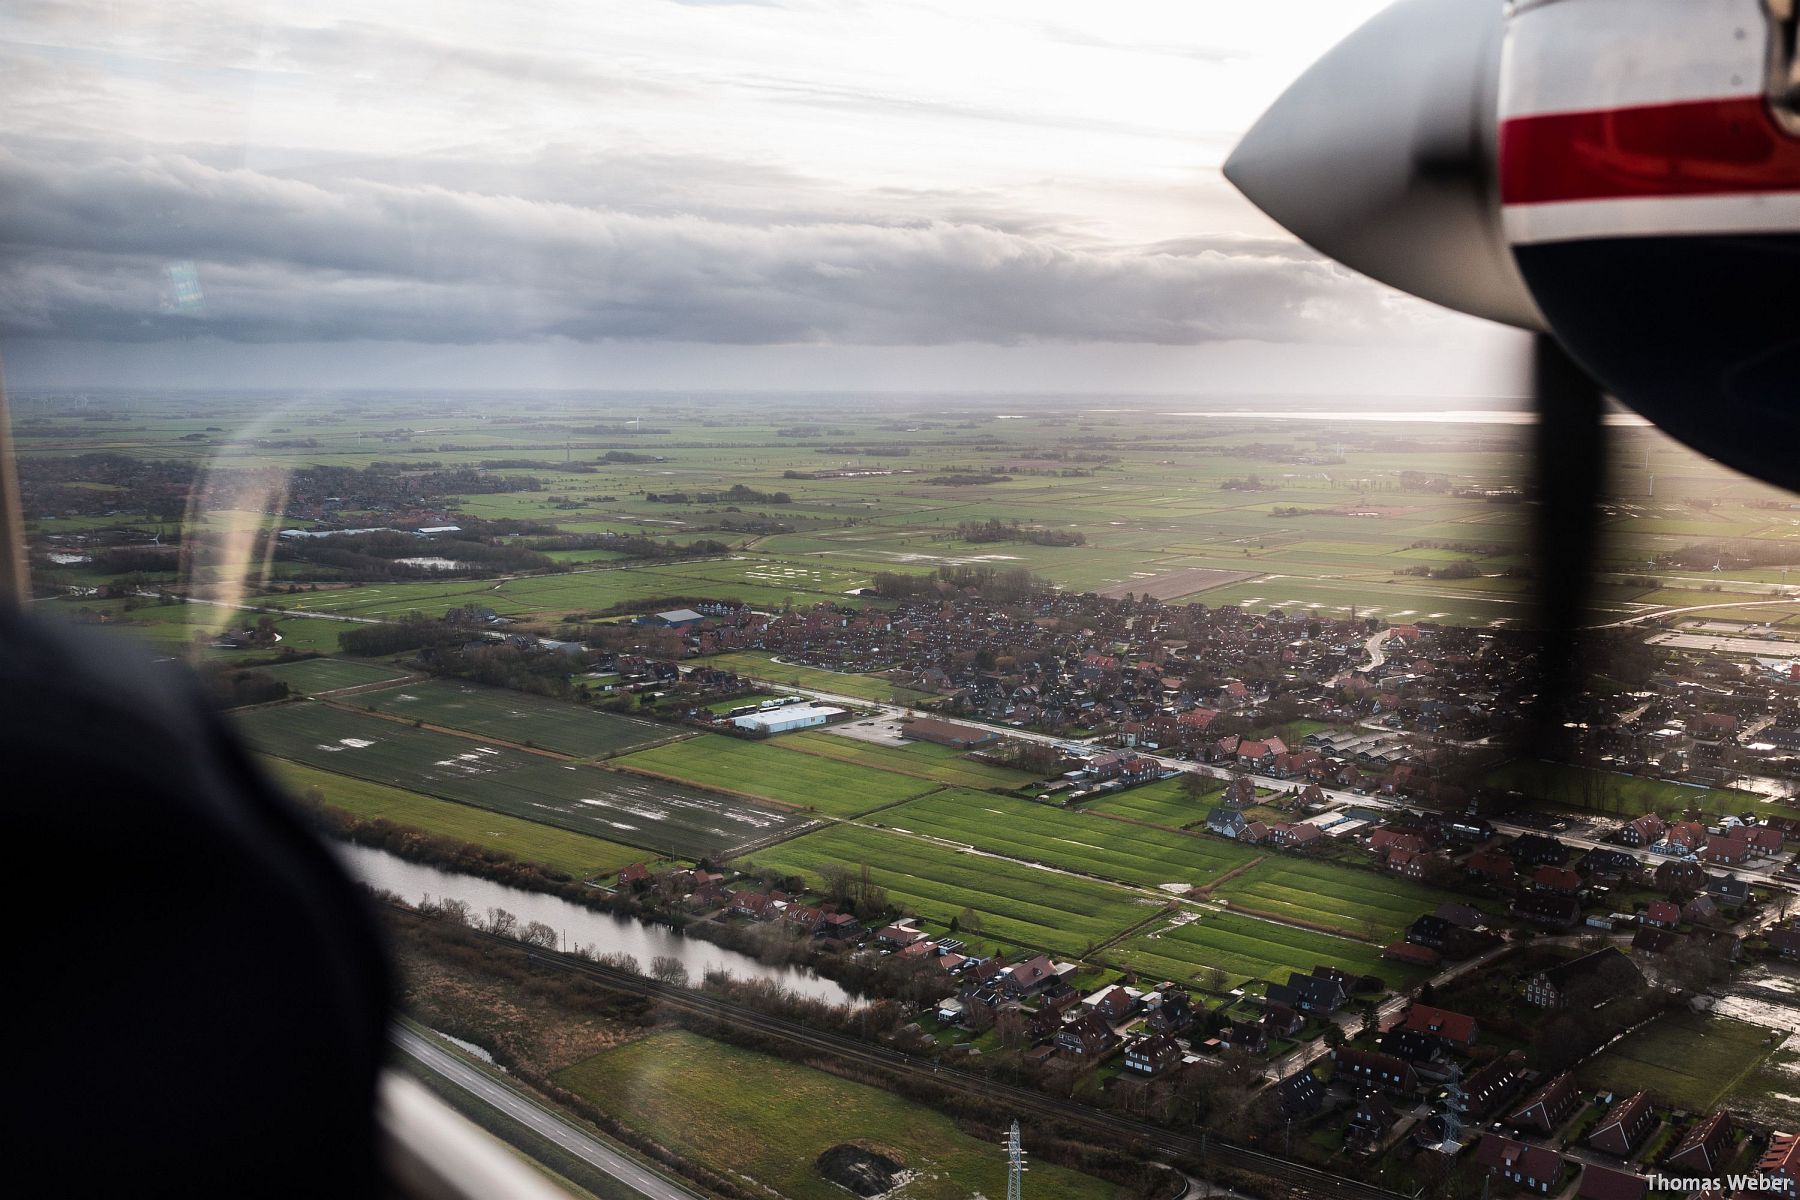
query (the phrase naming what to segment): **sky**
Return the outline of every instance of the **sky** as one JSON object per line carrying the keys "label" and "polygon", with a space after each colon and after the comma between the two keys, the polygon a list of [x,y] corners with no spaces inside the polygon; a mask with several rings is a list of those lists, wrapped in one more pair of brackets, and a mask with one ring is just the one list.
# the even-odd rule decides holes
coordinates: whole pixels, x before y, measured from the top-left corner
{"label": "sky", "polygon": [[539,3],[163,1],[156,4],[14,0],[0,11],[0,77],[9,117],[0,136],[0,358],[12,387],[207,386],[688,388],[1162,393],[1509,394],[1519,391],[1520,339],[1384,288],[1320,258],[1261,216],[1224,181],[1218,167],[1240,134],[1307,64],[1382,5],[1368,0],[617,0]]}

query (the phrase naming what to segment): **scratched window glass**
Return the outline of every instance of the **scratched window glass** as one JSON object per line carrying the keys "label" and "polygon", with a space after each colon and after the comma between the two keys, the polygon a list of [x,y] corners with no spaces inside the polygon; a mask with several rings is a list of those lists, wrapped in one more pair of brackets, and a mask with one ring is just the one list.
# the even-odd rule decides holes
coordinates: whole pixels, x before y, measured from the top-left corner
{"label": "scratched window glass", "polygon": [[[1800,514],[1791,276],[1800,218],[1790,0],[1640,1],[1623,55],[1615,0],[1243,2],[628,0],[598,5],[37,2],[0,12],[9,119],[0,135],[0,557],[6,588],[0,675],[26,795],[14,851],[55,861],[149,933],[54,916],[43,937],[143,968],[148,1009],[54,951],[29,1076],[67,1085],[111,1060],[120,1094],[167,1094],[161,1116],[97,1151],[48,1119],[21,1132],[83,1194],[182,1178],[204,1195],[233,1153],[288,1173],[253,1099],[200,1063],[260,1063],[259,1087],[368,1132],[368,1159],[300,1117],[317,1193],[749,1200],[1183,1200],[1187,1198],[1741,1195],[1800,1179],[1800,930],[1790,917],[1800,813]],[[260,970],[368,1002],[369,1047],[276,1005],[331,1010]],[[91,1022],[129,1032],[130,1044],[51,1053]],[[296,919],[227,935],[206,922],[264,911]],[[296,839],[279,867],[256,844],[274,829]]]}

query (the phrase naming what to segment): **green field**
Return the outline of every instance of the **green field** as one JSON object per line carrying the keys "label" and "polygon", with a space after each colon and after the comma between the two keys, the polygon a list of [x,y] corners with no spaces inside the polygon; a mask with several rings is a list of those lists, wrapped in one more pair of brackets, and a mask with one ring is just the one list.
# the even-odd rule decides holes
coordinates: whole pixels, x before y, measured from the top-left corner
{"label": "green field", "polygon": [[779,834],[804,823],[804,818],[715,793],[571,763],[313,702],[303,702],[246,710],[236,723],[256,748],[282,758],[685,859],[696,859]]}
{"label": "green field", "polygon": [[1380,948],[1342,938],[1235,914],[1210,912],[1182,925],[1152,929],[1107,952],[1107,959],[1153,978],[1184,982],[1204,982],[1208,968],[1216,967],[1225,972],[1229,988],[1257,979],[1285,982],[1290,971],[1309,973],[1315,965],[1328,965],[1358,973],[1380,976],[1391,988],[1413,985],[1426,973],[1380,957]]}
{"label": "green field", "polygon": [[972,846],[983,851],[1144,887],[1178,884],[1187,887],[1203,884],[1250,860],[1255,852],[1227,841],[1130,824],[1031,801],[951,789],[879,814],[882,825]]}
{"label": "green field", "polygon": [[292,663],[277,664],[263,669],[286,683],[298,694],[308,695],[406,678],[406,671],[379,663],[325,658],[316,658]]}
{"label": "green field", "polygon": [[1658,1103],[1703,1113],[1711,1110],[1770,1055],[1775,1045],[1765,1027],[1677,1010],[1668,1013],[1609,1046],[1579,1070],[1583,1085],[1628,1093],[1646,1089]]}
{"label": "green field", "polygon": [[854,697],[869,701],[907,705],[924,704],[936,698],[930,694],[899,686],[877,676],[825,670],[806,666],[774,661],[774,655],[747,651],[714,655],[703,661],[719,670],[729,670],[753,679],[777,683],[800,689]]}
{"label": "green field", "polygon": [[968,907],[978,915],[982,927],[973,940],[993,945],[1022,946],[1075,956],[1159,911],[1155,903],[1113,886],[930,844],[898,833],[838,824],[756,852],[748,857],[755,865],[800,875],[817,886],[821,867],[837,863],[855,870],[867,865],[871,881],[885,889],[895,907],[945,924]]}
{"label": "green field", "polygon": [[1445,901],[1467,903],[1464,896],[1385,873],[1278,853],[1219,887],[1214,896],[1271,916],[1324,925],[1385,943],[1398,937],[1405,926]]}
{"label": "green field", "polygon": [[923,742],[909,742],[901,746],[883,745],[828,732],[803,731],[781,736],[778,743],[784,748],[930,779],[955,786],[1011,790],[1033,781],[1034,777],[1020,770],[973,760],[954,748]]}
{"label": "green field", "polygon": [[[822,1177],[812,1165],[823,1151],[847,1141],[881,1149],[916,1176],[891,1195],[895,1200],[964,1200],[972,1196],[1004,1196],[1007,1163],[995,1144],[963,1132],[951,1118],[886,1091],[768,1055],[715,1042],[684,1031],[670,1031],[609,1050],[558,1072],[556,1081],[677,1154],[717,1171],[754,1180],[774,1195],[799,1200],[841,1200],[848,1193]],[[1056,1165],[1033,1162],[1029,1178],[1032,1200],[1111,1200],[1114,1186]]]}
{"label": "green field", "polygon": [[1093,813],[1112,814],[1176,829],[1202,823],[1224,789],[1224,781],[1210,780],[1207,793],[1199,799],[1190,799],[1182,790],[1183,779],[1177,778],[1148,783],[1083,804],[1084,810]]}
{"label": "green field", "polygon": [[723,735],[706,733],[693,738],[635,753],[616,760],[614,766],[669,776],[695,784],[742,793],[837,816],[851,816],[929,792],[939,786],[932,781],[783,749],[781,736],[767,741],[749,741]]}
{"label": "green field", "polygon": [[503,851],[525,861],[541,863],[576,876],[604,874],[645,858],[644,850],[454,802],[277,759],[268,760],[276,775],[292,791],[302,794],[315,790],[325,803],[364,818],[379,819]]}
{"label": "green field", "polygon": [[1490,772],[1483,781],[1486,785],[1520,792],[1528,798],[1555,806],[1634,816],[1653,811],[1669,816],[1694,808],[1713,815],[1737,815],[1750,810],[1784,816],[1784,809],[1755,794],[1736,790],[1691,786],[1664,780],[1618,774],[1566,764],[1537,761],[1515,761]]}
{"label": "green field", "polygon": [[[247,616],[252,626],[263,615],[198,603],[163,605],[147,601],[129,609],[126,601],[64,598],[36,606],[33,611],[44,616],[74,616],[82,612],[107,614],[107,628],[171,653],[192,649],[197,639],[206,643],[225,630],[241,628]],[[279,616],[274,619],[280,640],[272,647],[237,649],[206,647],[201,655],[207,660],[226,662],[250,658],[265,658],[283,649],[331,654],[338,650],[338,637],[347,627],[343,622]]]}
{"label": "green field", "polygon": [[678,728],[521,692],[446,679],[433,679],[358,695],[345,701],[355,706],[517,744],[545,748],[581,758],[607,757],[681,735]]}

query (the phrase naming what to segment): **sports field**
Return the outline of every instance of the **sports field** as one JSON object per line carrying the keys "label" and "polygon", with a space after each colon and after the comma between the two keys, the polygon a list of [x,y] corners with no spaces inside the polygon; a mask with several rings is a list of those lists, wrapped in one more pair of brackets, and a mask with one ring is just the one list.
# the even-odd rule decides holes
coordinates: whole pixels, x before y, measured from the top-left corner
{"label": "sports field", "polygon": [[1424,971],[1380,958],[1380,947],[1236,914],[1207,912],[1182,924],[1165,923],[1106,952],[1107,959],[1151,978],[1204,984],[1210,969],[1216,967],[1227,975],[1226,987],[1237,987],[1250,980],[1285,982],[1290,972],[1309,973],[1317,964],[1380,977],[1390,988],[1409,986],[1424,977]]}
{"label": "sports field", "polygon": [[[964,1132],[953,1119],[889,1092],[765,1054],[720,1043],[681,1030],[657,1034],[602,1053],[556,1073],[557,1082],[676,1153],[718,1171],[753,1180],[772,1196],[803,1200],[844,1200],[845,1190],[822,1177],[813,1165],[824,1151],[848,1141],[879,1148],[914,1176],[890,1195],[893,1200],[966,1200],[970,1197],[1006,1195],[1006,1161],[995,1145]],[[1113,1200],[1115,1186],[1052,1164],[1033,1162],[1028,1178],[1033,1200]]]}
{"label": "sports field", "polygon": [[719,853],[803,825],[806,818],[716,793],[572,763],[311,702],[257,708],[243,713],[238,725],[257,747],[275,756],[545,824],[688,859]]}
{"label": "sports field", "polygon": [[1010,790],[1033,781],[1034,776],[1012,768],[973,760],[954,748],[922,742],[909,742],[901,746],[880,744],[829,732],[803,731],[780,736],[777,743],[784,748],[930,779],[947,784],[972,788],[996,788]]}
{"label": "sports field", "polygon": [[324,803],[364,818],[378,819],[499,850],[525,861],[540,863],[577,876],[603,875],[646,856],[642,849],[430,796],[277,759],[266,760],[279,779],[296,794],[316,793]]}
{"label": "sports field", "polygon": [[1119,887],[935,845],[893,832],[838,824],[748,855],[753,864],[803,876],[813,885],[820,883],[820,868],[835,863],[856,871],[867,865],[872,882],[886,889],[895,906],[944,924],[971,909],[981,922],[978,934],[964,928],[962,936],[992,946],[1027,947],[1075,956],[1157,912],[1159,907]]}
{"label": "sports field", "polygon": [[896,685],[878,676],[825,670],[807,666],[775,661],[775,656],[762,652],[744,651],[714,655],[704,660],[706,664],[721,670],[733,671],[753,679],[774,682],[801,689],[858,698],[868,701],[906,705],[921,704],[936,698],[930,694]]}
{"label": "sports field", "polygon": [[946,790],[877,815],[883,825],[971,846],[982,851],[1139,886],[1156,887],[1168,884],[1190,887],[1208,882],[1255,857],[1251,850],[1226,841],[1114,821],[1037,802],[962,790]]}
{"label": "sports field", "polygon": [[315,658],[291,663],[276,664],[262,669],[288,684],[297,694],[308,695],[406,678],[406,671],[382,663],[328,658]]}
{"label": "sports field", "polygon": [[1771,1054],[1781,1039],[1770,1040],[1770,1030],[1746,1022],[1673,1010],[1609,1046],[1579,1070],[1582,1085],[1627,1093],[1647,1089],[1659,1106],[1668,1105],[1703,1113],[1712,1109]]}
{"label": "sports field", "polygon": [[751,795],[836,816],[851,816],[931,791],[940,786],[930,780],[784,749],[782,737],[756,742],[705,732],[695,737],[631,754],[615,760],[613,765],[623,770],[647,772],[713,788]]}
{"label": "sports field", "polygon": [[526,746],[539,747],[583,758],[607,757],[680,736],[680,729],[628,716],[597,711],[574,704],[522,692],[447,679],[431,679],[354,696],[345,702],[355,706]]}

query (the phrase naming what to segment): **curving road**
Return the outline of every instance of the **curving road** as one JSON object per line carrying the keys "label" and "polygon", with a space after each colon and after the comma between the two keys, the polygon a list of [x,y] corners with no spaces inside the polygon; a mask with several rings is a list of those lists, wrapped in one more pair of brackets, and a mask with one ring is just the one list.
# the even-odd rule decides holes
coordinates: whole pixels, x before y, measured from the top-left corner
{"label": "curving road", "polygon": [[575,1124],[545,1108],[411,1030],[400,1026],[393,1031],[393,1045],[432,1073],[448,1081],[649,1200],[702,1200],[699,1194],[654,1171],[578,1128]]}

